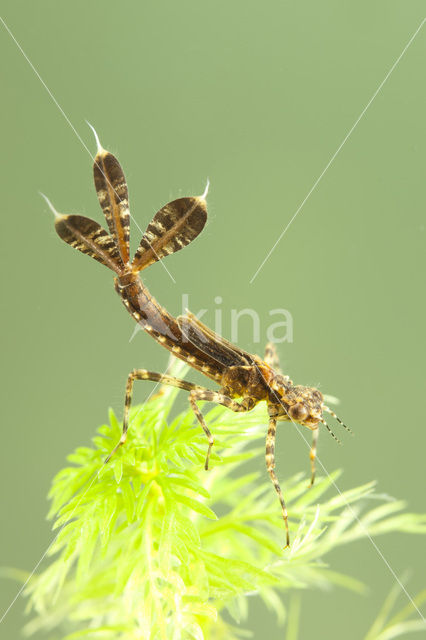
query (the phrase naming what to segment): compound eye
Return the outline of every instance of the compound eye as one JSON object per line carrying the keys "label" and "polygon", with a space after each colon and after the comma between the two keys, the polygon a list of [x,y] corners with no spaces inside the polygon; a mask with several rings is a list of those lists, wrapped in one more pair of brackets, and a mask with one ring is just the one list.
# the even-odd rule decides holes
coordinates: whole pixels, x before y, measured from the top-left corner
{"label": "compound eye", "polygon": [[289,408],[289,414],[292,419],[299,422],[302,422],[308,417],[309,413],[307,409],[304,405],[303,403],[296,403]]}

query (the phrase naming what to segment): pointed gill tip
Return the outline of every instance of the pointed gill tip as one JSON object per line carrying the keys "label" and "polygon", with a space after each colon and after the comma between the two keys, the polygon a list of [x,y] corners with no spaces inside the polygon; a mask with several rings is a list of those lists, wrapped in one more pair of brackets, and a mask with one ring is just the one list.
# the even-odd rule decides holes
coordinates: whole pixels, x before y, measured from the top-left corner
{"label": "pointed gill tip", "polygon": [[97,154],[101,153],[104,150],[100,142],[99,137],[95,129],[91,124],[91,123],[86,120],[87,125],[89,126],[92,131],[94,135],[97,147]]}
{"label": "pointed gill tip", "polygon": [[210,185],[210,181],[208,177],[207,179],[206,186],[204,191],[202,195],[198,197],[203,200],[206,200],[208,193]]}
{"label": "pointed gill tip", "polygon": [[56,218],[60,218],[62,217],[60,213],[57,212],[52,203],[49,199],[44,193],[40,192],[38,193],[43,197],[47,204],[50,209]]}

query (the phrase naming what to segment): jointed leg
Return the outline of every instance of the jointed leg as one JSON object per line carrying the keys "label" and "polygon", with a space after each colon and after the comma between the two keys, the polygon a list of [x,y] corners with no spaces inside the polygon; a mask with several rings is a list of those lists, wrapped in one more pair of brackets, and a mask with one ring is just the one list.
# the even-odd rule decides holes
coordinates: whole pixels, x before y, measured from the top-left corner
{"label": "jointed leg", "polygon": [[[166,391],[165,388],[167,383],[163,383],[165,384],[160,384],[159,386],[150,398],[152,398],[153,399],[164,395]],[[166,369],[163,374],[163,376],[167,376],[172,368],[174,364],[175,360],[175,357],[171,354],[169,358],[168,363]]]}
{"label": "jointed leg", "polygon": [[202,427],[207,437],[209,444],[205,464],[205,470],[208,470],[210,454],[212,448],[214,444],[214,439],[210,431],[207,426],[199,408],[194,397],[193,398],[192,391],[189,395],[189,401],[192,409],[198,421]]}
{"label": "jointed leg", "polygon": [[164,374],[153,372],[143,369],[135,369],[129,374],[126,386],[125,404],[124,411],[122,433],[120,440],[105,460],[105,464],[109,461],[116,451],[121,446],[126,442],[128,429],[129,413],[132,399],[133,385],[135,380],[148,380],[177,387],[189,391],[200,390],[204,389],[201,386]]}
{"label": "jointed leg", "polygon": [[265,348],[264,361],[270,366],[278,373],[282,373],[280,367],[279,358],[275,346],[272,342],[268,342]]}
{"label": "jointed leg", "polygon": [[164,374],[153,372],[143,369],[135,369],[129,374],[126,386],[125,405],[124,410],[122,434],[120,440],[105,460],[106,464],[118,449],[121,446],[126,442],[129,423],[129,412],[132,399],[133,385],[135,380],[148,380],[180,388],[190,392],[189,398],[191,406],[207,437],[209,442],[209,446],[205,466],[208,470],[209,457],[214,441],[212,436],[196,403],[197,400],[205,400],[221,404],[237,412],[251,410],[257,402],[251,398],[246,398],[240,403],[233,400],[227,396],[207,389],[199,385],[192,383]]}
{"label": "jointed leg", "polygon": [[279,482],[274,470],[275,468],[275,448],[276,426],[277,422],[275,418],[270,418],[268,431],[266,441],[266,466],[272,482],[280,500],[282,511],[282,515],[284,520],[286,532],[286,548],[290,546],[290,542],[288,522],[288,515],[283,495],[280,487]]}
{"label": "jointed leg", "polygon": [[205,469],[208,470],[211,451],[214,443],[214,439],[210,431],[207,426],[196,401],[203,400],[213,402],[225,406],[235,412],[246,412],[251,410],[257,404],[255,399],[248,397],[243,399],[241,403],[234,400],[229,397],[219,393],[198,387],[198,388],[190,391],[189,398],[190,403],[193,410],[208,439],[209,445],[205,463]]}
{"label": "jointed leg", "polygon": [[318,426],[312,430],[313,437],[310,451],[311,471],[311,477],[310,486],[313,486],[315,479],[315,471],[316,473],[315,464],[317,445],[319,432],[319,428]]}

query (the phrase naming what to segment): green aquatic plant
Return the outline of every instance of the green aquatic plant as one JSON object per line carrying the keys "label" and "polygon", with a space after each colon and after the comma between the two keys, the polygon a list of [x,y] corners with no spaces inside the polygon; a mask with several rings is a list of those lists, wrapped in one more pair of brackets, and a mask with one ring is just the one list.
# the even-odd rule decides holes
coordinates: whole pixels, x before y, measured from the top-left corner
{"label": "green aquatic plant", "polygon": [[[109,424],[101,427],[91,447],[79,447],[68,459],[71,464],[56,474],[50,492],[51,506],[50,513],[57,536],[49,551],[50,565],[31,579],[26,588],[30,618],[24,630],[28,635],[40,630],[49,637],[70,640],[80,638],[137,640],[213,640],[239,638],[248,609],[249,595],[258,594],[282,623],[287,617],[286,601],[300,590],[334,584],[360,592],[365,588],[358,580],[331,570],[324,560],[329,551],[358,539],[389,532],[426,533],[426,516],[403,512],[404,503],[375,497],[373,482],[339,494],[327,492],[340,472],[319,479],[311,490],[303,473],[283,482],[289,507],[292,547],[283,551],[284,529],[276,496],[266,473],[247,470],[247,460],[264,454],[265,423],[264,406],[245,414],[236,414],[217,406],[205,416],[216,438],[209,473],[204,472],[206,441],[190,410],[172,418],[176,389],[166,388],[132,411],[128,441],[106,466],[102,462],[120,437],[121,425],[111,410]],[[291,606],[287,637],[297,638],[297,619]]]}

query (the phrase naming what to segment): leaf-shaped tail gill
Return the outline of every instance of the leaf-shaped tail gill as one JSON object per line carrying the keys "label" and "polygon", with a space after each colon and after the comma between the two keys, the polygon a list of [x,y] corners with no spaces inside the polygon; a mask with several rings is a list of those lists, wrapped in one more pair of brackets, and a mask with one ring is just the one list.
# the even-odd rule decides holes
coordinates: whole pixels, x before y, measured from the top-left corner
{"label": "leaf-shaped tail gill", "polygon": [[45,195],[41,193],[42,196],[55,216],[55,228],[58,234],[65,242],[87,255],[95,259],[119,274],[123,269],[124,266],[121,260],[116,244],[108,233],[96,222],[84,216],[70,214],[66,215],[58,213],[51,202]]}
{"label": "leaf-shaped tail gill", "polygon": [[129,230],[130,218],[127,183],[122,169],[118,161],[113,154],[105,150],[99,145],[93,168],[95,186],[100,204],[106,218],[111,235],[116,244],[123,263],[127,264],[129,260]]}
{"label": "leaf-shaped tail gill", "polygon": [[206,200],[202,197],[183,197],[169,203],[157,212],[145,231],[132,263],[133,270],[139,271],[159,260],[182,249],[198,236],[204,227],[207,217]]}
{"label": "leaf-shaped tail gill", "polygon": [[55,227],[58,234],[63,240],[76,249],[100,262],[118,274],[123,270],[123,265],[116,244],[110,235],[96,222],[83,216],[77,215],[62,215],[55,220]]}

